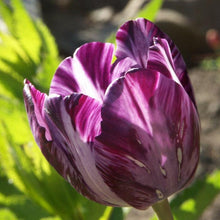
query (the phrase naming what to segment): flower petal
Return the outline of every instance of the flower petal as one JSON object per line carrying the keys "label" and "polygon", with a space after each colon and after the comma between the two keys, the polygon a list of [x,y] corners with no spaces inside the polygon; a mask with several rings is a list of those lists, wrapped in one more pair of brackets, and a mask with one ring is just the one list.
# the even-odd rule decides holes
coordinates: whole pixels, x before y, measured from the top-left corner
{"label": "flower petal", "polygon": [[92,43],[85,44],[78,49],[75,53],[73,58],[70,57],[63,61],[58,68],[52,81],[50,90],[50,94],[58,94],[64,96],[69,95],[74,92],[81,93],[85,94],[98,100],[102,100],[106,89],[111,81],[110,71],[113,54],[114,46],[109,43],[94,42]]}
{"label": "flower petal", "polygon": [[51,136],[49,132],[49,130],[46,123],[45,122],[43,109],[44,103],[47,97],[47,95],[43,93],[42,93],[36,89],[35,88],[28,80],[25,80],[24,84],[24,88],[23,93],[25,105],[28,116],[30,127],[31,125],[32,132],[35,136],[37,143],[39,143],[38,136],[42,134],[37,134],[43,129],[45,129],[45,133],[47,141],[51,140]]}
{"label": "flower petal", "polygon": [[168,43],[166,46],[165,51],[168,52],[167,48],[169,45],[170,51],[167,55],[172,63],[173,68],[179,80],[195,105],[195,99],[193,93],[191,84],[186,70],[186,66],[182,56],[178,49],[173,42],[169,37],[169,36],[164,33],[155,25],[151,22],[142,18],[138,19],[133,21],[133,20],[129,21],[120,27],[117,33],[116,38],[117,45],[116,56],[119,60],[126,58],[124,57],[129,57],[134,60],[137,64],[143,68],[148,68],[148,59],[150,59],[151,54],[148,54],[150,46],[154,45],[154,39],[159,38],[166,40]]}
{"label": "flower petal", "polygon": [[134,21],[130,21],[126,22],[123,26],[121,26],[116,35],[116,41],[117,45],[116,56],[118,59],[122,59],[126,57],[129,57],[137,62],[137,64],[144,68],[148,67],[147,66],[148,54],[148,49],[149,47],[152,43],[153,36],[156,34],[155,31],[157,32],[157,29],[155,29],[153,24],[144,19],[138,19]]}
{"label": "flower petal", "polygon": [[129,21],[120,27],[117,33],[116,38],[117,46],[116,55],[118,59],[122,59],[126,57],[132,58],[140,65],[144,68],[148,67],[147,66],[148,56],[148,51],[150,46],[154,44],[154,38],[162,38],[166,39],[170,47],[171,52],[175,68],[175,72],[179,75],[186,70],[186,67],[183,59],[179,51],[171,39],[164,33],[153,23],[147,20],[142,18],[137,18],[139,19]]}
{"label": "flower petal", "polygon": [[63,60],[56,71],[56,72],[52,80],[49,93],[50,95],[55,94],[63,96],[66,96],[78,91],[79,91],[79,87],[75,78],[74,79],[73,66],[73,58],[71,57],[67,57],[67,58]]}
{"label": "flower petal", "polygon": [[112,189],[119,196],[129,204],[139,209],[143,209],[179,190],[189,182],[193,175],[198,162],[199,154],[199,119],[195,108],[184,89],[174,81],[156,72],[144,70],[128,73],[123,77],[113,83],[109,89],[105,99],[102,111],[102,123],[101,134],[96,140],[96,156],[97,166],[105,181]]}
{"label": "flower petal", "polygon": [[125,58],[120,60],[121,59],[117,59],[113,64],[111,70],[112,77],[112,81],[113,81],[121,77],[122,76],[124,76],[127,71],[130,70],[139,68],[143,68],[137,64],[136,61],[128,57]]}
{"label": "flower petal", "polygon": [[149,54],[148,65],[148,69],[150,69],[158,72],[173,80],[180,85],[182,85],[181,84],[176,74],[174,69],[175,69],[173,61],[172,56],[168,43],[165,39],[158,38],[154,38],[154,45],[149,48]]}
{"label": "flower petal", "polygon": [[186,68],[185,71],[178,75],[176,74],[175,69],[174,61],[170,50],[170,47],[166,39],[160,38],[154,38],[154,45],[149,48],[149,55],[148,66],[147,68],[158,72],[172,79],[177,83],[183,86],[185,90],[188,94],[195,106],[196,106],[193,92],[190,80],[189,80]]}
{"label": "flower petal", "polygon": [[[100,106],[98,102],[92,98],[77,94],[74,94],[69,97],[63,98],[61,96],[57,97],[49,97],[45,105],[45,115],[46,121],[50,130],[53,142],[50,148],[44,149],[45,155],[48,160],[64,178],[68,180],[78,192],[95,201],[107,205],[114,205],[121,206],[128,205],[113,192],[110,189],[101,177],[96,167],[93,150],[93,143],[89,139],[94,139],[89,136],[86,143],[86,139],[87,132],[91,135],[95,135],[95,130],[99,133],[98,125],[96,123],[100,125],[99,118],[101,116],[95,116],[96,114],[100,114]],[[83,130],[88,128],[88,131]],[[83,141],[81,135],[83,135]]]}

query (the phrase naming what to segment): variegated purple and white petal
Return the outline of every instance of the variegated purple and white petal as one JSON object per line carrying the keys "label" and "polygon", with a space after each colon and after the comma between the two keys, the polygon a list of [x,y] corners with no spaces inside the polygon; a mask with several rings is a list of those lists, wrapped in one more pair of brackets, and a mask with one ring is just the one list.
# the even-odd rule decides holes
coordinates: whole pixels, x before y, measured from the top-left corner
{"label": "variegated purple and white petal", "polygon": [[119,60],[126,58],[124,57],[129,57],[133,60],[137,62],[137,64],[143,68],[148,68],[148,60],[151,59],[151,54],[149,54],[149,47],[155,44],[155,39],[162,39],[162,41],[166,40],[167,44],[164,52],[168,52],[167,48],[169,47],[169,53],[165,55],[169,58],[172,63],[174,71],[179,80],[195,105],[195,99],[193,93],[191,84],[189,78],[187,74],[186,66],[182,56],[178,49],[173,42],[169,37],[169,36],[162,32],[156,25],[149,21],[140,17],[139,19],[129,21],[120,27],[117,33],[116,38],[117,45],[116,56]]}
{"label": "variegated purple and white petal", "polygon": [[69,181],[74,187],[78,191],[85,196],[93,200],[106,205],[122,206],[126,206],[127,204],[115,194],[103,180],[97,169],[93,149],[93,141],[95,136],[99,134],[100,130],[101,110],[100,112],[101,107],[98,101],[89,97],[82,95],[72,95],[64,99],[61,97],[55,97],[49,98],[45,105],[46,112],[45,117],[49,128],[51,132],[53,141],[56,145],[52,146],[51,149],[48,160],[52,158],[57,158],[54,164],[64,168],[63,169],[61,175]]}
{"label": "variegated purple and white petal", "polygon": [[[31,127],[36,140],[46,158],[55,169],[68,181],[72,184],[75,189],[85,196],[93,200],[106,205],[121,206],[128,206],[128,204],[118,197],[103,180],[99,172],[96,167],[94,154],[93,151],[93,143],[94,139],[100,132],[101,108],[100,103],[96,100],[86,96],[78,94],[73,94],[70,96],[64,98],[59,95],[55,95],[47,96],[37,90],[28,82],[26,82],[24,93],[26,107]],[[45,133],[45,129],[50,135],[50,140],[47,140]]]}
{"label": "variegated purple and white petal", "polygon": [[173,79],[175,82],[183,86],[183,87],[191,99],[195,106],[196,108],[196,105],[191,83],[186,72],[186,70],[177,77],[177,75],[175,71],[175,67],[173,58],[171,52],[170,47],[166,39],[162,38],[154,38],[154,45],[152,45],[149,49],[149,56],[147,69],[151,69],[152,70],[157,71],[162,74],[169,78]]}
{"label": "variegated purple and white petal", "polygon": [[31,125],[32,132],[35,136],[36,141],[39,145],[41,137],[43,134],[41,133],[45,133],[45,140],[49,141],[51,140],[51,136],[47,125],[45,122],[44,113],[44,108],[43,110],[44,103],[47,98],[47,95],[39,91],[27,80],[25,80],[24,84],[24,88],[23,92],[24,100],[25,105],[28,116],[30,127]]}
{"label": "variegated purple and white petal", "polygon": [[110,73],[112,57],[113,57],[114,45],[109,43],[93,42],[91,43],[85,44],[79,48],[74,54],[73,58],[69,57],[64,60],[60,65],[57,70],[52,81],[49,94],[58,94],[64,96],[71,94],[74,92],[81,93],[96,99],[102,101],[105,91],[111,81],[111,77]]}
{"label": "variegated purple and white petal", "polygon": [[106,183],[124,200],[133,207],[143,209],[161,199],[165,198],[184,187],[190,180],[193,176],[198,163],[199,153],[199,119],[195,107],[182,86],[170,79],[157,72],[142,70],[128,73],[113,83],[106,96],[102,110],[102,131],[96,142],[96,156],[97,166],[101,173]]}
{"label": "variegated purple and white petal", "polygon": [[117,60],[112,64],[114,45],[95,42],[83,45],[75,52],[73,58],[68,57],[59,66],[52,81],[49,96],[37,90],[29,81],[25,81],[24,92],[24,99],[30,125],[36,141],[44,155],[53,167],[67,180],[71,183],[76,190],[88,198],[105,205],[120,206],[132,206],[139,209],[144,209],[180,190],[191,181],[197,167],[199,156],[199,135],[200,125],[192,88],[183,59],[177,48],[167,35],[162,32],[152,23],[144,19],[126,22],[119,30],[116,37],[118,46],[116,52]]}

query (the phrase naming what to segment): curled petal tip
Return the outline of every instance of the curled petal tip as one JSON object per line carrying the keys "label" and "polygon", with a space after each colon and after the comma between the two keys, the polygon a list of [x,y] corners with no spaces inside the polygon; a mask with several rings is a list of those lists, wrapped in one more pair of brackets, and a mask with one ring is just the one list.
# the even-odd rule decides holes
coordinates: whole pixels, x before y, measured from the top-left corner
{"label": "curled petal tip", "polygon": [[26,84],[29,84],[31,82],[27,79],[24,79],[24,83],[23,81],[24,85]]}

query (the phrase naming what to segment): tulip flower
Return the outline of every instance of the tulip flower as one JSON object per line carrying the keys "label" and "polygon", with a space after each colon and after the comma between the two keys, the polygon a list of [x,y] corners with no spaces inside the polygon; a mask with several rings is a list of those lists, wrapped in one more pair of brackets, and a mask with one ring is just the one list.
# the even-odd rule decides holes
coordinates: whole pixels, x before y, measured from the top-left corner
{"label": "tulip flower", "polygon": [[170,38],[151,22],[140,18],[126,23],[119,28],[116,37],[117,47],[115,53],[116,59],[113,64],[114,45],[109,43],[92,42],[84,45],[77,49],[73,56],[65,59],[58,68],[52,80],[49,95],[40,92],[27,80],[25,80],[24,93],[25,104],[31,128],[36,141],[47,160],[79,193],[92,200],[105,205],[120,207],[131,206],[140,209],[145,209],[152,205],[156,209],[171,195],[187,186],[193,179],[199,159],[199,146],[200,126],[198,114],[192,88],[183,59],[179,51]]}

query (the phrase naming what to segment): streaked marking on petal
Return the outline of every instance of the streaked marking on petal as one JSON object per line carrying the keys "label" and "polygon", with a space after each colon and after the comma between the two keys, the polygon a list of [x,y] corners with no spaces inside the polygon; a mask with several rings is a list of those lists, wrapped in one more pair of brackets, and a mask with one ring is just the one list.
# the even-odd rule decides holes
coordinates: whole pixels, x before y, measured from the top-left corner
{"label": "streaked marking on petal", "polygon": [[[119,196],[112,191],[112,190],[104,181],[96,166],[96,163],[92,144],[83,141],[73,125],[73,113],[79,113],[77,112],[72,112],[70,108],[75,108],[74,104],[79,104],[77,97],[78,96],[76,93],[76,98],[71,101],[61,97],[48,99],[45,108],[47,108],[49,112],[54,112],[57,114],[46,114],[46,119],[49,126],[51,130],[53,141],[58,144],[50,150],[51,156],[55,154],[55,158],[51,160],[54,166],[62,171],[61,175],[65,177],[76,189],[78,191],[89,198],[103,204],[115,205],[120,206],[128,206],[128,204],[122,200]],[[75,99],[76,103],[73,103]]]}
{"label": "streaked marking on petal", "polygon": [[179,146],[177,149],[177,158],[179,163],[181,164],[182,162],[182,150]]}
{"label": "streaked marking on petal", "polygon": [[156,189],[156,193],[159,200],[160,198],[160,200],[164,198],[164,195],[163,194],[160,190]]}
{"label": "streaked marking on petal", "polygon": [[160,165],[160,170],[164,177],[165,175],[165,178],[167,174],[165,169],[161,166]]}
{"label": "streaked marking on petal", "polygon": [[72,184],[71,180],[69,175],[67,174],[66,178],[69,183]]}
{"label": "streaked marking on petal", "polygon": [[[154,50],[158,51],[157,52],[157,57],[160,53],[161,57],[159,58],[164,61],[164,65],[166,66],[170,73],[170,75],[175,82],[182,86],[182,85],[178,77],[175,72],[175,69],[174,64],[172,58],[172,56],[169,45],[166,39],[160,39],[155,37],[154,36],[153,41],[155,47]],[[151,48],[153,49],[153,47]]]}
{"label": "streaked marking on petal", "polygon": [[125,156],[132,161],[137,165],[142,168],[145,168],[148,173],[150,174],[151,172],[149,168],[143,163],[141,161],[137,160],[134,158],[128,155]]}
{"label": "streaked marking on petal", "polygon": [[181,177],[181,170],[182,156],[183,158],[182,154],[182,150],[179,146],[177,149],[177,157],[179,165],[178,168],[178,181],[180,181]]}
{"label": "streaked marking on petal", "polygon": [[136,131],[134,132],[136,140],[139,145],[142,145],[142,143],[141,139]]}
{"label": "streaked marking on petal", "polygon": [[142,142],[138,139],[135,140],[139,143],[137,144],[140,144],[141,146]]}
{"label": "streaked marking on petal", "polygon": [[178,132],[177,137],[180,137],[180,139],[183,139],[185,131],[185,123],[184,122],[182,123],[179,122],[177,126],[178,126]]}
{"label": "streaked marking on petal", "polygon": [[181,179],[181,167],[179,163],[178,170],[178,181],[182,180]]}

